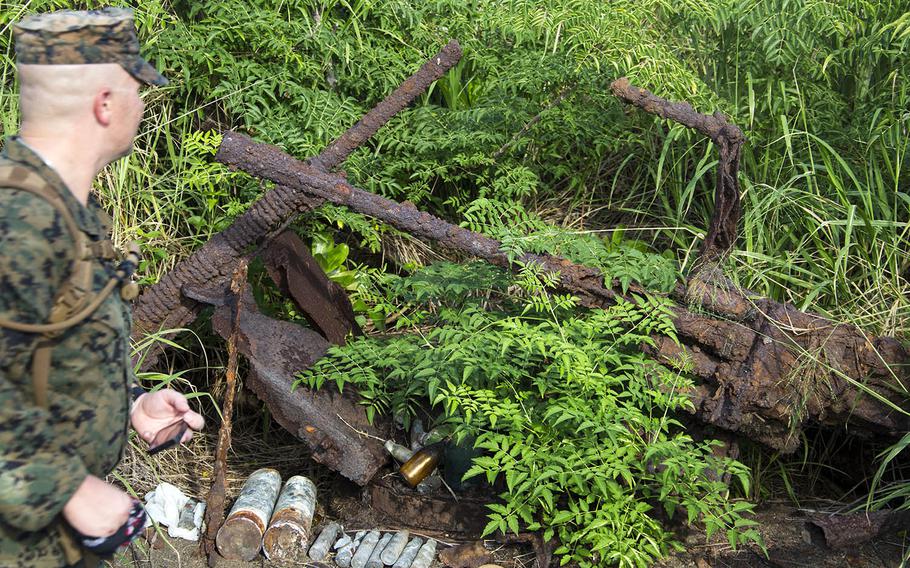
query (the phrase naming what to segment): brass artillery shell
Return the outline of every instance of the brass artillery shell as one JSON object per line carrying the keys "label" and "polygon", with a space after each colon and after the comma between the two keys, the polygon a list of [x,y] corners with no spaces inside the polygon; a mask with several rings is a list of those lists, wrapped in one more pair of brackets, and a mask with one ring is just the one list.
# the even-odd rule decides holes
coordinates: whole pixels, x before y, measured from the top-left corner
{"label": "brass artillery shell", "polygon": [[415,487],[435,470],[443,455],[444,447],[444,442],[439,442],[425,447],[417,452],[399,468],[399,472],[411,487]]}

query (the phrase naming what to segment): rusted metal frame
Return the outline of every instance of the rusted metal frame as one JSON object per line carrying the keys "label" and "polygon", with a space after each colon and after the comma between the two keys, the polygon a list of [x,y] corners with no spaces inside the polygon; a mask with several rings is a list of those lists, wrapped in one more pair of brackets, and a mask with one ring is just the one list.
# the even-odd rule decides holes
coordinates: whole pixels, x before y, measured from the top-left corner
{"label": "rusted metal frame", "polygon": [[[500,266],[508,267],[513,263],[503,250],[499,241],[447,222],[428,213],[419,211],[413,204],[396,202],[353,186],[340,176],[316,170],[304,162],[287,155],[275,146],[256,142],[244,135],[230,131],[225,133],[215,160],[284,186],[293,187],[312,196],[376,218],[412,235],[431,240],[455,250],[467,253]],[[616,295],[614,291],[603,286],[603,276],[598,270],[554,256],[526,253],[515,259],[523,263],[535,263],[550,271],[559,271],[563,286],[578,294],[585,306],[600,307],[612,303]]]}
{"label": "rusted metal frame", "polygon": [[[825,351],[827,359],[851,378],[862,379],[873,375],[875,391],[886,391],[890,370],[884,362],[897,364],[907,360],[907,352],[891,338],[865,338],[859,331],[766,299],[748,296],[738,290],[700,281],[690,290],[683,286],[673,296],[681,302],[720,314],[720,318],[696,314],[683,306],[674,307],[676,329],[683,345],[676,344],[666,338],[658,338],[655,356],[668,363],[685,358],[693,362],[695,374],[705,381],[691,393],[699,418],[786,451],[794,451],[800,438],[795,434],[806,420],[813,419],[832,425],[855,419],[877,431],[896,432],[908,421],[888,413],[871,396],[862,396],[856,386],[825,372],[826,389],[807,388],[807,412],[792,428],[788,406],[781,403],[793,397],[788,377],[803,365],[800,354]],[[229,165],[376,218],[406,232],[505,267],[515,268],[498,241],[446,222],[416,209],[411,203],[397,203],[352,186],[344,178],[316,170],[269,145],[256,143],[243,135],[226,133],[216,159]],[[620,295],[605,284],[599,271],[555,256],[526,254],[516,260],[540,264],[544,269],[560,273],[560,286],[578,296],[583,306],[602,307],[612,304]],[[792,322],[789,328],[779,322]]]}
{"label": "rusted metal frame", "polygon": [[631,85],[627,78],[620,78],[611,84],[612,93],[622,100],[652,114],[678,122],[707,136],[718,146],[719,160],[715,192],[715,207],[706,237],[701,246],[693,272],[717,263],[734,247],[741,213],[740,192],[738,173],[742,145],[747,141],[741,129],[728,121],[722,113],[716,111],[712,116],[696,112],[689,103],[669,101],[655,95],[644,89]]}
{"label": "rusted metal frame", "polygon": [[[321,200],[287,187],[278,186],[257,201],[228,228],[212,237],[210,241],[186,259],[179,263],[155,285],[145,291],[134,304],[134,337],[138,338],[149,332],[183,327],[194,320],[202,305],[182,294],[185,287],[208,286],[214,282],[226,284],[239,257],[280,232],[290,219],[321,204]],[[461,48],[454,39],[351,128],[334,141],[319,155],[309,161],[316,167],[330,169],[336,167],[354,150],[456,64],[461,56]],[[143,369],[154,365],[161,348],[147,354],[143,362]]]}
{"label": "rusted metal frame", "polygon": [[362,331],[356,322],[352,306],[344,288],[330,280],[311,254],[308,246],[292,231],[287,231],[274,239],[260,256],[270,277],[285,296],[291,299],[305,316],[313,328],[333,344],[344,345],[348,334],[362,335]]}
{"label": "rusted metal frame", "polygon": [[[354,390],[292,388],[295,374],[311,366],[322,357],[330,345],[321,335],[311,329],[289,322],[272,319],[259,312],[251,295],[247,291],[236,339],[236,350],[249,361],[249,372],[243,384],[254,392],[268,407],[273,417],[281,426],[301,440],[311,449],[311,457],[360,485],[366,485],[389,458],[381,441],[388,438],[389,422],[380,416],[371,424]],[[212,317],[213,330],[227,340],[232,334],[230,301],[219,305],[223,290],[203,291],[194,290],[194,296],[201,300],[207,297],[217,306]]]}
{"label": "rusted metal frame", "polygon": [[342,135],[330,144],[317,156],[308,160],[309,165],[314,168],[329,171],[346,160],[350,153],[371,137],[394,116],[410,104],[417,96],[425,91],[432,83],[440,78],[461,59],[462,53],[459,43],[452,39],[441,51],[424,63],[422,67]]}

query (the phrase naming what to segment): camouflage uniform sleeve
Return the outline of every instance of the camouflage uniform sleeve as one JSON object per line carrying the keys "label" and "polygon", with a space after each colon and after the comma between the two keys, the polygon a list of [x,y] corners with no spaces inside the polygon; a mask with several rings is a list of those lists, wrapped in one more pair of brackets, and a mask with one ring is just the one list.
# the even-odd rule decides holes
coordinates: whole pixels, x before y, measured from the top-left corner
{"label": "camouflage uniform sleeve", "polygon": [[[87,469],[71,446],[61,441],[53,426],[53,404],[48,411],[34,404],[31,383],[31,356],[38,338],[34,335],[0,328],[0,521],[24,531],[36,531],[50,524],[87,475]],[[42,199],[17,191],[0,188],[0,317],[30,323],[46,323],[55,292],[66,275],[68,264],[66,229],[58,213]]]}

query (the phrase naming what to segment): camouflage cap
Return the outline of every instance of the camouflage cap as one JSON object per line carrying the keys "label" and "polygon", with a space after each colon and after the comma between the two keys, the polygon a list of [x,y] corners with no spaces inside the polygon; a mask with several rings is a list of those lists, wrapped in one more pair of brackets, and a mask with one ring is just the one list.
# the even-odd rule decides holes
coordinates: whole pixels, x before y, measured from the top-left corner
{"label": "camouflage cap", "polygon": [[139,81],[151,85],[166,85],[169,81],[139,55],[139,45],[133,20],[133,10],[121,8],[106,8],[101,10],[81,11],[66,10],[34,15],[24,19],[14,27],[15,45],[18,64],[48,65],[117,63]]}

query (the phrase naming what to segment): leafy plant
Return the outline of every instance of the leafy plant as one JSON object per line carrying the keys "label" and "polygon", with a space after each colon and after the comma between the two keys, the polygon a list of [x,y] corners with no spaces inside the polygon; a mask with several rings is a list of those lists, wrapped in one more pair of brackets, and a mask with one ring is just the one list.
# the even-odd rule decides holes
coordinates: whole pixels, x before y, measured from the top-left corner
{"label": "leafy plant", "polygon": [[601,239],[589,232],[572,232],[555,226],[526,211],[517,203],[480,198],[470,203],[463,213],[466,220],[463,225],[475,231],[485,233],[500,240],[509,257],[514,260],[525,252],[544,253],[566,257],[578,263],[598,268],[604,273],[607,287],[612,285],[613,279],[617,280],[625,293],[632,281],[637,282],[652,290],[669,292],[677,281],[679,273],[672,259],[649,252],[649,247],[640,241],[634,240],[623,242],[623,230],[614,231],[610,240]]}
{"label": "leafy plant", "polygon": [[331,235],[326,232],[317,232],[312,235],[311,253],[319,265],[329,278],[347,290],[353,290],[357,288],[356,271],[348,269],[344,264],[347,260],[350,248],[344,243],[335,243]]}
{"label": "leafy plant", "polygon": [[[402,302],[421,310],[421,334],[357,339],[343,347],[335,347],[311,369],[301,374],[298,383],[317,389],[330,382],[340,389],[356,386],[371,419],[378,413],[392,413],[407,421],[427,403],[439,412],[438,422],[458,440],[471,440],[482,453],[464,477],[481,477],[501,490],[501,502],[491,504],[486,534],[496,531],[543,530],[545,539],[558,537],[563,564],[574,560],[581,566],[645,566],[675,546],[654,507],[669,517],[681,515],[691,524],[702,523],[709,533],[725,531],[732,546],[760,540],[749,519],[750,503],[730,501],[722,476],[731,473],[748,491],[749,471],[740,463],[712,455],[713,441],[696,442],[686,433],[678,415],[691,407],[685,391],[693,386],[683,371],[661,366],[641,353],[641,344],[651,344],[655,333],[675,338],[668,302],[656,297],[637,297],[604,310],[578,311],[573,297],[553,295],[548,288],[555,276],[527,265],[514,281],[488,265],[430,265],[406,278],[388,277],[388,286]],[[503,293],[517,285],[518,296]]]}
{"label": "leafy plant", "polygon": [[[609,93],[608,82],[621,75],[661,96],[691,102],[699,112],[727,112],[749,137],[740,163],[744,213],[738,241],[726,267],[727,276],[755,292],[861,326],[867,333],[905,338],[910,324],[910,200],[908,196],[910,3],[906,0],[833,2],[825,0],[575,0],[441,1],[227,0],[112,2],[135,7],[144,53],[173,80],[168,88],[146,91],[147,112],[132,155],[105,169],[94,189],[114,220],[114,242],[140,240],[146,258],[139,272],[144,283],[153,283],[243,210],[262,192],[262,183],[241,174],[229,174],[210,161],[217,139],[210,129],[236,128],[301,157],[316,154],[453,37],[460,41],[465,55],[458,65],[347,160],[343,166],[353,184],[404,201],[500,239],[514,258],[524,251],[561,254],[596,267],[623,286],[634,280],[665,291],[689,268],[712,213],[716,149],[699,135],[641,112],[626,112]],[[519,318],[571,318],[566,301],[496,279],[485,291],[447,265],[397,280],[376,267],[356,267],[361,284],[351,299],[380,330],[386,324],[402,329],[454,319],[439,295]],[[99,0],[0,1],[0,121],[4,133],[15,133],[18,116],[11,24],[33,10],[101,8]],[[298,225],[320,232],[324,223],[359,235],[359,248],[385,253],[391,228],[340,207],[325,206]],[[901,444],[881,457],[896,474],[880,476],[887,489],[906,490],[906,478],[895,464],[907,455]],[[527,267],[521,279],[552,278]]]}

